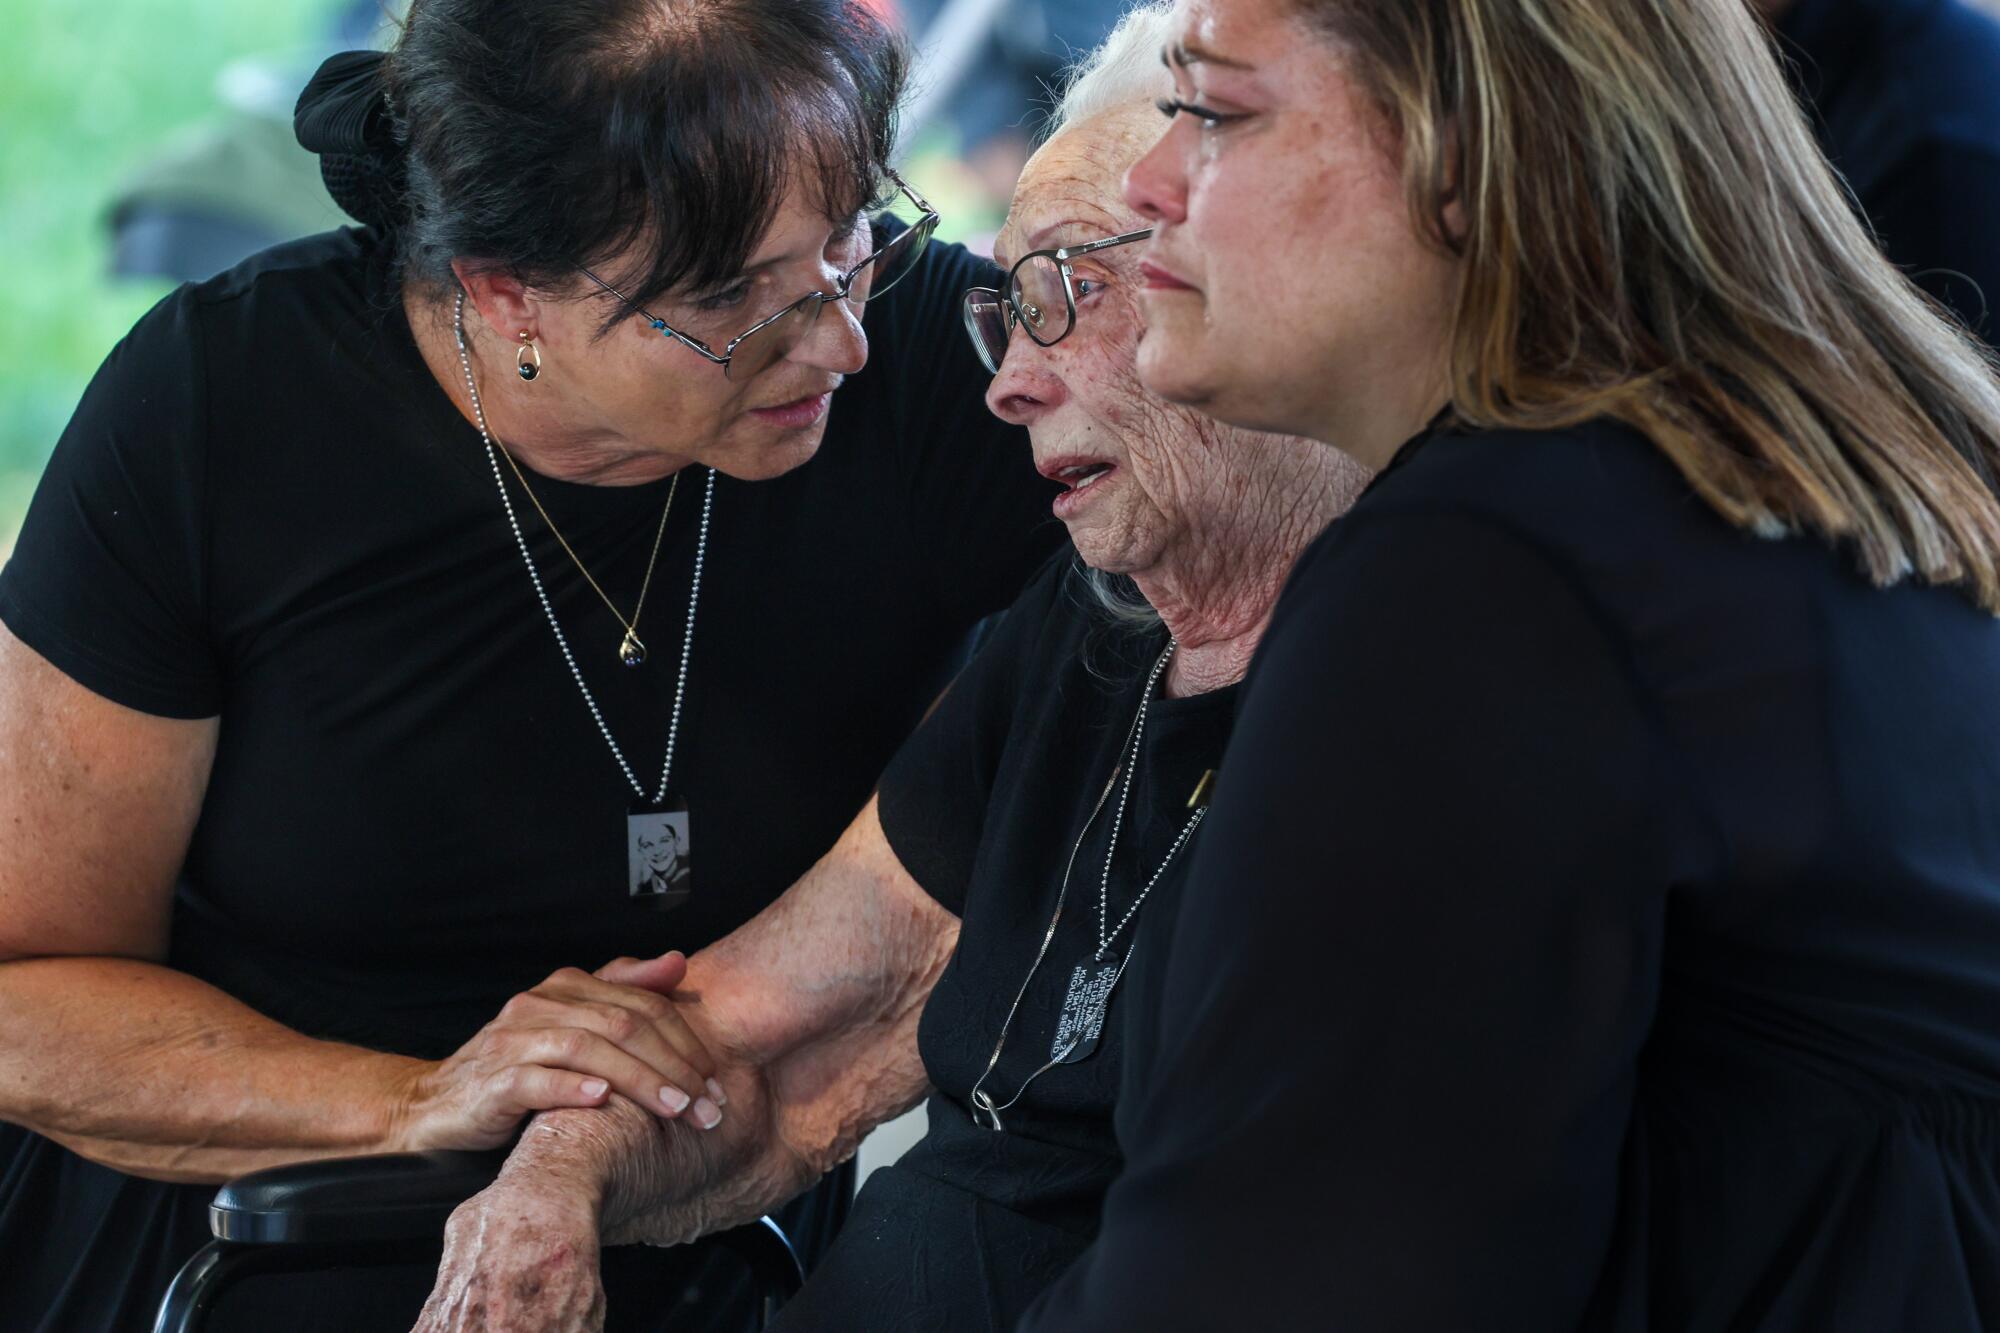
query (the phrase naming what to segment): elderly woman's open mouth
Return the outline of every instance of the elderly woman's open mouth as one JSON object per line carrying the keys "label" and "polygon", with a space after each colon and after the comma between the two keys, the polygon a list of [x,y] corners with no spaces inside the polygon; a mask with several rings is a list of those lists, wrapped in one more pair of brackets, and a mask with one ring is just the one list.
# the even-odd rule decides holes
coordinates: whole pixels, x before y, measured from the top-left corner
{"label": "elderly woman's open mouth", "polygon": [[1112,460],[1087,456],[1069,455],[1038,462],[1037,470],[1044,476],[1067,487],[1053,502],[1053,511],[1059,517],[1067,517],[1088,501],[1086,494],[1119,469]]}

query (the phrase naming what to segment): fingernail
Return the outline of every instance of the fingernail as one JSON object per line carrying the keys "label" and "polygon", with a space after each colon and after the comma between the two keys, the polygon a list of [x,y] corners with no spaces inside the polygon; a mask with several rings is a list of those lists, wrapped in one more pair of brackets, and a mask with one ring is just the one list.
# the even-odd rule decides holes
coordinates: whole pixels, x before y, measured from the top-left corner
{"label": "fingernail", "polygon": [[721,1122],[722,1116],[721,1109],[706,1097],[695,1099],[693,1106],[693,1117],[699,1127],[705,1130],[712,1129]]}
{"label": "fingernail", "polygon": [[664,1085],[661,1090],[660,1098],[671,1114],[678,1115],[688,1108],[690,1100],[687,1094],[670,1085]]}
{"label": "fingernail", "polygon": [[608,1089],[608,1083],[601,1079],[591,1078],[583,1081],[581,1088],[584,1095],[590,1097],[602,1096]]}
{"label": "fingernail", "polygon": [[708,1078],[705,1086],[711,1100],[718,1106],[725,1106],[729,1105],[729,1100],[721,1085],[714,1078]]}

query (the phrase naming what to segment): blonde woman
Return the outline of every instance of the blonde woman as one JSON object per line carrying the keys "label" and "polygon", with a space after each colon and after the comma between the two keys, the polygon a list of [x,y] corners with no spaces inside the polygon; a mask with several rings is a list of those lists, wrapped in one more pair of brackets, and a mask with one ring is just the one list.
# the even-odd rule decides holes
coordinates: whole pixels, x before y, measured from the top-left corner
{"label": "blonde woman", "polygon": [[1384,474],[1301,560],[1258,652],[1143,1037],[1118,1109],[1127,1169],[1107,1197],[1100,1236],[1024,1329],[1655,1330],[1968,1330],[2000,1323],[2000,448],[2000,391],[1980,353],[1877,254],[1816,151],[1743,0],[1185,0],[1168,54],[1176,86],[1164,139],[1127,175],[1127,200],[1153,223],[1140,371],[1150,389],[1244,427],[1311,435]]}

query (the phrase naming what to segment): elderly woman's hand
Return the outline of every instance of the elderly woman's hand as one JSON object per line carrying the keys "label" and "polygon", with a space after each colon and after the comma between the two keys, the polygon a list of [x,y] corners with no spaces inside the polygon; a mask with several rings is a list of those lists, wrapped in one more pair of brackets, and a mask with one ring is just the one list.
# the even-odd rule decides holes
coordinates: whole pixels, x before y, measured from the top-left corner
{"label": "elderly woman's hand", "polygon": [[536,1172],[503,1172],[493,1185],[456,1208],[449,1222],[437,1281],[413,1333],[596,1333],[604,1327],[605,1299],[599,1274],[599,1241],[595,1199],[569,1181],[546,1178]]}
{"label": "elderly woman's hand", "polygon": [[667,1119],[685,1112],[703,1129],[719,1124],[725,1099],[713,1079],[717,1064],[665,995],[685,976],[686,959],[676,952],[642,963],[622,959],[593,974],[572,968],[559,970],[539,985],[512,998],[497,1017],[452,1056],[417,1075],[405,1097],[405,1141],[411,1149],[485,1149],[505,1144],[524,1116],[547,1108],[600,1106],[615,1092]]}

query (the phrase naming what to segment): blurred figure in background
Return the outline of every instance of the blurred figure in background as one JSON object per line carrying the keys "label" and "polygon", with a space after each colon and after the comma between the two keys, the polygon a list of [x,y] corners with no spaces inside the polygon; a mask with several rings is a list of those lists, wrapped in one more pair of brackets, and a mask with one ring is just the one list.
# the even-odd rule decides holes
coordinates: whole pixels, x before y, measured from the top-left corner
{"label": "blurred figure in background", "polygon": [[[117,184],[107,215],[112,244],[111,271],[118,276],[199,282],[272,245],[346,224],[347,220],[321,183],[318,158],[300,148],[292,133],[292,107],[312,70],[332,51],[389,45],[407,8],[407,0],[354,0],[335,13],[322,41],[306,49],[236,61],[216,77],[213,114],[171,136]],[[961,170],[977,249],[989,244],[1027,158],[1045,137],[1044,119],[1052,108],[1051,86],[1078,53],[1098,48],[1127,7],[1126,0],[860,0],[865,7],[906,34],[919,58],[916,96],[904,117],[905,138],[923,160],[908,175],[924,190],[926,177]]]}
{"label": "blurred figure in background", "polygon": [[1041,0],[1001,0],[981,5],[968,0],[904,0],[899,9],[906,28],[922,49],[951,39],[954,17],[970,10],[973,22],[988,29],[979,56],[965,75],[950,69],[939,71],[954,86],[939,91],[943,116],[958,137],[958,155],[978,185],[986,208],[1002,215],[1027,159],[1044,137],[1042,122],[1052,103],[1050,89],[1078,54],[1098,48],[1129,6],[1126,0],[1066,0],[1058,5]]}
{"label": "blurred figure in background", "polygon": [[1851,190],[1892,261],[1991,343],[1996,329],[1990,307],[2000,294],[2000,77],[2000,19],[1961,0],[1755,0],[1775,29],[1793,87],[1805,104],[1822,147]]}
{"label": "blurred figure in background", "polygon": [[301,90],[322,59],[335,51],[374,46],[391,38],[407,6],[404,0],[354,0],[340,9],[319,42],[304,50],[238,60],[222,69],[214,80],[215,108],[211,115],[175,133],[118,183],[106,216],[111,241],[110,272],[120,278],[162,278],[177,282],[199,282],[272,245],[346,225],[349,220],[322,185],[319,158],[299,145],[293,131],[293,110]]}

